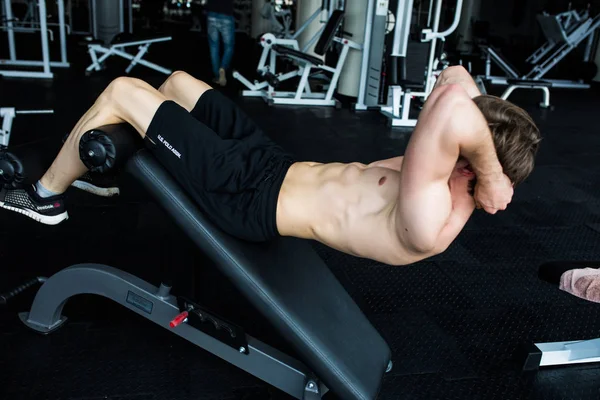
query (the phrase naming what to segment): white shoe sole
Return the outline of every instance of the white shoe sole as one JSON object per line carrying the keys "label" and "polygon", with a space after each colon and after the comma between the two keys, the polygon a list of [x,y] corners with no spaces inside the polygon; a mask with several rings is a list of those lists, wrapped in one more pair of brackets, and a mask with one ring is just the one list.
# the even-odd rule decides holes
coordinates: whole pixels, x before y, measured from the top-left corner
{"label": "white shoe sole", "polygon": [[0,208],[2,208],[19,213],[28,217],[38,222],[48,225],[56,225],[63,221],[69,219],[67,211],[64,212],[55,216],[47,216],[37,213],[32,210],[28,210],[10,206],[5,204],[4,202],[0,202]]}
{"label": "white shoe sole", "polygon": [[106,188],[101,188],[93,185],[87,182],[77,180],[70,185],[79,189],[99,196],[106,197],[111,197],[116,196],[120,194],[120,190],[118,187]]}

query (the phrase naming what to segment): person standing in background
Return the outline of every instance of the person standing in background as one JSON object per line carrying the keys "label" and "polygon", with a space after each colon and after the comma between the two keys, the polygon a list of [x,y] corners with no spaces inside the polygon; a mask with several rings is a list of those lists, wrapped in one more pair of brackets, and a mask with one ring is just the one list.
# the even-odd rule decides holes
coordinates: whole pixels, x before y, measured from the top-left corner
{"label": "person standing in background", "polygon": [[[204,0],[205,6],[207,13],[207,30],[212,66],[214,77],[214,82],[222,86],[226,86],[227,82],[227,72],[230,67],[234,52],[235,38],[234,0]],[[220,50],[221,38],[223,42],[223,56]]]}

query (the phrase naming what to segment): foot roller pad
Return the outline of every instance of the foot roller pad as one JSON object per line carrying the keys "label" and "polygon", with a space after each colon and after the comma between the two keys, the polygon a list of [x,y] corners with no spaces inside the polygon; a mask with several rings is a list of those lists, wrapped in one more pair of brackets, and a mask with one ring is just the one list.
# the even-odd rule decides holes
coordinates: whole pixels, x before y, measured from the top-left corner
{"label": "foot roller pad", "polygon": [[89,170],[93,172],[102,173],[122,167],[131,156],[138,150],[143,147],[143,141],[139,134],[129,125],[125,124],[114,124],[112,125],[106,125],[86,132],[81,138],[79,144],[80,159]]}

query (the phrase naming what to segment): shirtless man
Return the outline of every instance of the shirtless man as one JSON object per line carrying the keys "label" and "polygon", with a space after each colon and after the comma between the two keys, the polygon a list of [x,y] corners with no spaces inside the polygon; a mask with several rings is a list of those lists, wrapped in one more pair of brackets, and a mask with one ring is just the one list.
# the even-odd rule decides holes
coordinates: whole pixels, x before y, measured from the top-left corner
{"label": "shirtless man", "polygon": [[[265,241],[280,235],[317,240],[340,251],[392,265],[406,265],[443,252],[459,233],[477,206],[492,214],[506,208],[512,199],[514,185],[523,181],[532,171],[540,137],[538,129],[525,111],[496,97],[482,96],[469,74],[460,67],[450,67],[443,72],[424,106],[404,156],[376,162],[372,164],[297,162],[271,141],[235,104],[205,83],[183,72],[174,72],[158,90],[141,80],[125,77],[115,79],[77,123],[52,165],[37,184],[25,189],[5,190],[0,194],[0,207],[19,212],[45,224],[56,224],[68,218],[62,195],[74,182],[80,182],[87,169],[79,159],[78,143],[84,132],[109,124],[128,123],[136,129],[156,157],[216,224],[230,234],[249,241]],[[94,189],[92,181],[79,188]]]}

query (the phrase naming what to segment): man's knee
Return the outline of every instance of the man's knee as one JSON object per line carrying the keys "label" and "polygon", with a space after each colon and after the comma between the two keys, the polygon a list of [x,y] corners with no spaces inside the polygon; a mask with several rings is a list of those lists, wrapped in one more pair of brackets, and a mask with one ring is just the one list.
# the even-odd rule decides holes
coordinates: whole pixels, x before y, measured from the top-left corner
{"label": "man's knee", "polygon": [[148,93],[156,92],[154,88],[144,81],[137,78],[127,77],[118,77],[110,83],[98,100],[101,104],[102,110],[118,116],[122,118],[124,110],[132,109],[143,100]]}
{"label": "man's knee", "polygon": [[165,80],[158,90],[162,93],[166,95],[170,93],[173,93],[177,91],[177,87],[179,87],[184,84],[183,81],[190,79],[191,77],[189,74],[183,71],[178,70],[171,73],[169,77]]}
{"label": "man's knee", "polygon": [[211,86],[204,82],[195,78],[191,75],[183,71],[175,71],[168,77],[158,90],[166,97],[181,103],[187,103],[181,105],[189,106],[193,106],[193,104],[186,104],[192,101],[195,105],[195,102],[201,94],[207,90],[211,89]]}
{"label": "man's knee", "polygon": [[117,101],[123,96],[131,92],[131,90],[139,86],[138,79],[129,77],[121,76],[122,77],[115,78],[107,87],[103,93],[104,97],[108,98],[108,99],[113,101]]}

